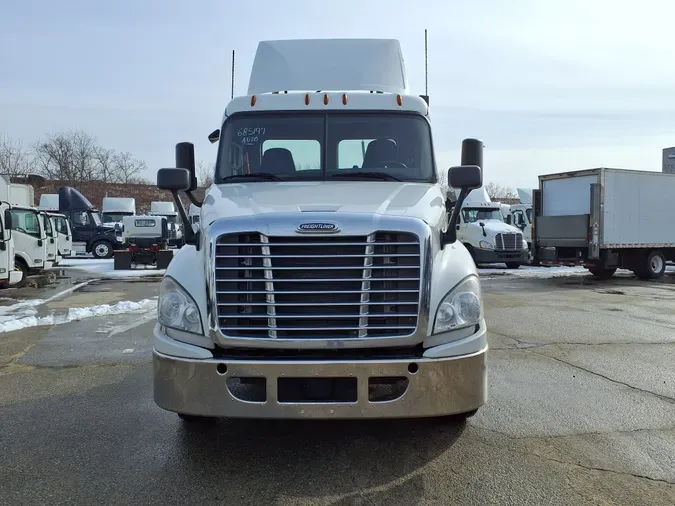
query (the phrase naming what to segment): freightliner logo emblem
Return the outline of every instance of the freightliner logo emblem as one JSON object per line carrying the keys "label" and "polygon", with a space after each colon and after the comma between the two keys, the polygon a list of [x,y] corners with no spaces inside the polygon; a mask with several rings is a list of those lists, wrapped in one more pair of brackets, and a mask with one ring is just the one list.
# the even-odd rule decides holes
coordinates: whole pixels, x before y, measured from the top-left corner
{"label": "freightliner logo emblem", "polygon": [[339,231],[339,227],[336,223],[322,222],[313,222],[309,223],[302,223],[297,227],[296,232],[301,233],[335,233]]}

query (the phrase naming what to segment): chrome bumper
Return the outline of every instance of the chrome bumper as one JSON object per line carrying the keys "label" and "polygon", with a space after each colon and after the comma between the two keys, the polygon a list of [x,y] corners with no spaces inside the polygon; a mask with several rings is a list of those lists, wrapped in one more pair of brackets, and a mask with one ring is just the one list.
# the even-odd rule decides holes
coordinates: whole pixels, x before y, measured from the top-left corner
{"label": "chrome bumper", "polygon": [[[434,359],[420,358],[367,361],[284,361],[197,359],[176,358],[154,351],[154,398],[157,405],[170,411],[186,414],[220,417],[267,418],[399,418],[450,415],[471,411],[483,405],[487,399],[487,347],[476,353],[455,357]],[[356,378],[356,397],[354,402],[279,402],[278,380],[288,378]],[[369,381],[371,377],[406,378],[409,384],[399,397],[392,400],[373,402],[369,401]],[[229,377],[265,378],[265,403],[238,399],[226,383]]]}

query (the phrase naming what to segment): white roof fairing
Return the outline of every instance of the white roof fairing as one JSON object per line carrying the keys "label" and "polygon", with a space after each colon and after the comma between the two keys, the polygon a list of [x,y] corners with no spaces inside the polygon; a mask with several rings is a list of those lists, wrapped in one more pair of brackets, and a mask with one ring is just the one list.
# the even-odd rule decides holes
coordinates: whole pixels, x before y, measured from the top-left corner
{"label": "white roof fairing", "polygon": [[255,95],[280,91],[378,91],[404,95],[408,94],[408,85],[404,62],[399,41],[394,39],[309,39],[297,40],[261,41],[258,46],[249,80],[248,95]]}

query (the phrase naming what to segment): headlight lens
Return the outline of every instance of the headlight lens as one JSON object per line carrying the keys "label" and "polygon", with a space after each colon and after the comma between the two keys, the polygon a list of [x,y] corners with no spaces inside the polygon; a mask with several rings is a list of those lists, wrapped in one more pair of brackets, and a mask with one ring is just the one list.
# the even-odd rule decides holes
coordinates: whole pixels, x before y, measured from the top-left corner
{"label": "headlight lens", "polygon": [[480,241],[479,243],[479,247],[482,249],[494,249],[492,244],[490,242],[484,241]]}
{"label": "headlight lens", "polygon": [[203,334],[203,332],[199,310],[196,304],[190,295],[171,277],[164,277],[160,289],[158,305],[158,322],[164,326],[175,329],[198,334]]}
{"label": "headlight lens", "polygon": [[433,334],[441,333],[478,324],[481,320],[483,316],[483,310],[482,297],[478,277],[472,276],[462,282],[446,295],[439,305],[436,313],[433,330]]}

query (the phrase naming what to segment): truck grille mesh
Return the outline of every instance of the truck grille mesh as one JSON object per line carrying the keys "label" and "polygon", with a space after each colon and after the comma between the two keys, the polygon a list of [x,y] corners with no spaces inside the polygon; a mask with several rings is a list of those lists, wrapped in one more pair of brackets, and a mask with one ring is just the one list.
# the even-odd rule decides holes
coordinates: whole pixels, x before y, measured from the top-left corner
{"label": "truck grille mesh", "polygon": [[522,249],[522,237],[523,237],[521,233],[500,233],[496,235],[496,241],[495,248],[498,250],[508,250],[513,251]]}
{"label": "truck grille mesh", "polygon": [[416,330],[418,317],[420,288],[420,240],[415,234],[383,231],[366,236],[334,236],[270,237],[254,232],[221,235],[216,242],[215,273],[217,312],[220,330],[224,335],[233,337],[310,339],[408,336]]}

